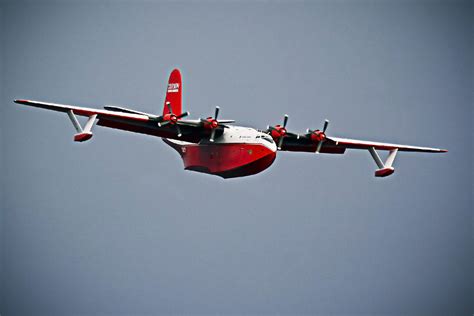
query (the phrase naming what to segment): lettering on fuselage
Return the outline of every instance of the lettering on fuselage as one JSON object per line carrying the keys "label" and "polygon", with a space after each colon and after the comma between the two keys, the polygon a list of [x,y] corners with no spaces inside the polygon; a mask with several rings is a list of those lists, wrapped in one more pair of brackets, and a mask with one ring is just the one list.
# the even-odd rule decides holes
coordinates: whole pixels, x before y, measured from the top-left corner
{"label": "lettering on fuselage", "polygon": [[178,92],[179,90],[179,83],[169,83],[168,86],[167,92]]}

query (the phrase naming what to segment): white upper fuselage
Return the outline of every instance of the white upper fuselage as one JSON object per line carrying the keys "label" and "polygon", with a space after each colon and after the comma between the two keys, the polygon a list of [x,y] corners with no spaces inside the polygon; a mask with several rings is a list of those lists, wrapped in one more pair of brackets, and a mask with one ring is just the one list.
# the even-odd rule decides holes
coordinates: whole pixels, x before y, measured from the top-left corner
{"label": "white upper fuselage", "polygon": [[[277,150],[277,146],[271,136],[267,134],[257,130],[253,128],[238,126],[227,125],[229,128],[224,128],[223,133],[221,136],[215,138],[214,142],[210,142],[207,138],[203,138],[199,143],[204,145],[215,144],[215,145],[222,144],[249,144],[262,145],[274,152],[278,151]],[[169,139],[171,142],[183,145],[186,144],[192,144],[187,142]]]}
{"label": "white upper fuselage", "polygon": [[[253,128],[237,126],[232,126],[228,125],[228,128],[224,128],[223,133],[220,137],[217,137],[214,141],[215,144],[228,144],[235,143],[256,144],[260,144],[264,146],[273,151],[277,151],[277,147],[271,136],[265,133],[259,131]],[[206,139],[202,139],[201,143],[206,143],[210,141]]]}

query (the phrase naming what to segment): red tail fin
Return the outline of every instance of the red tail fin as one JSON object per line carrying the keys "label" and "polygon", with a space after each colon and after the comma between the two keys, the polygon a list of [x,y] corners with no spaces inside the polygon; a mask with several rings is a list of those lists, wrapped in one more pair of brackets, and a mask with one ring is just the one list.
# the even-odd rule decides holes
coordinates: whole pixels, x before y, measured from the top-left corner
{"label": "red tail fin", "polygon": [[164,115],[169,113],[168,107],[166,105],[167,102],[170,102],[171,107],[173,114],[178,115],[182,114],[182,88],[181,75],[179,69],[174,69],[171,73],[169,79],[163,112],[163,116]]}

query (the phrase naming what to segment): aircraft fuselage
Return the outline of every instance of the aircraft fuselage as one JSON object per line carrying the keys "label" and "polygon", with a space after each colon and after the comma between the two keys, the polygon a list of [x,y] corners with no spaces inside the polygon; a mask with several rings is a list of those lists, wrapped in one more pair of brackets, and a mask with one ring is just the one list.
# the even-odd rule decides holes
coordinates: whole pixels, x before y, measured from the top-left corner
{"label": "aircraft fuselage", "polygon": [[226,178],[241,177],[256,174],[266,169],[272,164],[276,157],[277,147],[273,139],[267,134],[251,128],[236,126],[231,126],[225,128],[221,137],[217,138],[214,142],[204,139],[197,143],[192,143],[176,140],[164,139],[165,142],[176,150],[182,157],[185,169],[205,173],[216,175]]}

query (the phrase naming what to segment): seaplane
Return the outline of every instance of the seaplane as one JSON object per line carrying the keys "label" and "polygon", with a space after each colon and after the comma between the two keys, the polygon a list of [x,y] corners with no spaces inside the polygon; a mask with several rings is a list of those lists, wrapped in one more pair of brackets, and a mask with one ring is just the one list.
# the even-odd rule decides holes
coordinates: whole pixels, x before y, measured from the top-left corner
{"label": "seaplane", "polygon": [[[226,179],[253,175],[261,172],[271,166],[275,159],[278,151],[303,152],[321,154],[344,154],[347,149],[361,149],[369,152],[377,167],[375,177],[385,177],[395,173],[393,165],[396,155],[400,152],[416,152],[443,153],[448,151],[443,149],[386,143],[335,137],[325,134],[330,123],[326,119],[321,129],[307,129],[305,133],[296,133],[287,131],[288,115],[284,115],[283,123],[261,129],[233,125],[235,120],[219,119],[220,107],[215,108],[214,116],[192,120],[186,118],[191,113],[182,111],[182,77],[179,69],[174,69],[169,77],[162,114],[152,114],[123,107],[108,105],[100,109],[20,99],[15,99],[14,103],[66,113],[77,133],[73,137],[74,142],[84,142],[91,139],[94,125],[159,137],[168,145],[177,151],[183,160],[185,170],[189,170],[219,176]],[[388,151],[386,159],[382,160],[377,151]],[[88,117],[83,127],[76,116]]]}

